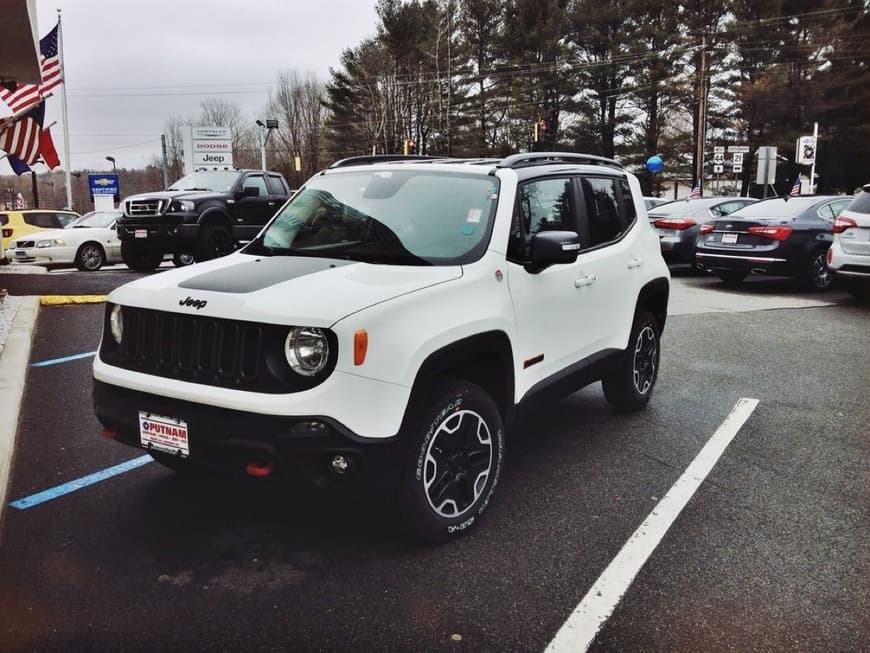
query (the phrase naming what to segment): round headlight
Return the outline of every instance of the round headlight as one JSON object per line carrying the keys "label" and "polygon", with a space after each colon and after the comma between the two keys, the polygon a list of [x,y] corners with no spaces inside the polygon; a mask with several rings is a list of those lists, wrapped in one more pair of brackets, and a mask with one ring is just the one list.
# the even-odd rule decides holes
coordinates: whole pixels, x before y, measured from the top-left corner
{"label": "round headlight", "polygon": [[110,314],[110,329],[113,338],[117,344],[121,344],[123,336],[123,330],[124,330],[122,309],[120,305],[115,305]]}
{"label": "round headlight", "polygon": [[329,355],[329,347],[327,337],[321,329],[308,327],[294,327],[289,332],[285,341],[284,351],[287,362],[293,371],[303,376],[314,376],[323,370],[327,363]]}

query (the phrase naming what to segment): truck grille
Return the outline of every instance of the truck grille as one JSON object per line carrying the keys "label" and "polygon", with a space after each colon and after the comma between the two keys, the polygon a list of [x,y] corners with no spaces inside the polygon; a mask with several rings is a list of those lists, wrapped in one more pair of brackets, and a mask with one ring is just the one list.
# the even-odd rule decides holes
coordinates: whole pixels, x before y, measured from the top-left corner
{"label": "truck grille", "polygon": [[132,217],[143,216],[141,217],[154,216],[158,216],[162,214],[166,200],[156,199],[143,199],[141,200],[127,200],[125,214]]}

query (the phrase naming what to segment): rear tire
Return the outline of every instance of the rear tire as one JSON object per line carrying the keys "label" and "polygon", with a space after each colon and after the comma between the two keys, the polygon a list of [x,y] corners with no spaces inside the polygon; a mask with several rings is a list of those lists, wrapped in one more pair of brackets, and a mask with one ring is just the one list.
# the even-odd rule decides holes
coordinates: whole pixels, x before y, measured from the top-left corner
{"label": "rear tire", "polygon": [[399,498],[399,511],[402,524],[414,538],[430,542],[444,542],[459,537],[475,524],[488,506],[499,479],[504,457],[504,429],[501,415],[495,402],[485,390],[474,384],[462,381],[454,381],[440,387],[411,420],[409,430],[403,434],[407,440]]}
{"label": "rear tire", "polygon": [[173,262],[176,267],[184,267],[192,264],[195,262],[195,258],[193,254],[188,252],[182,252],[180,253],[175,253],[173,256]]}
{"label": "rear tire", "polygon": [[807,269],[804,275],[804,285],[806,289],[815,292],[823,292],[828,290],[833,283],[834,275],[827,265],[827,249],[815,255],[810,261]]}
{"label": "rear tire", "polygon": [[132,270],[139,272],[150,272],[156,269],[162,261],[163,257],[163,251],[155,251],[138,243],[127,241],[122,241],[121,248],[122,259],[127,266]]}
{"label": "rear tire", "polygon": [[216,224],[206,224],[201,226],[197,239],[195,250],[195,257],[196,261],[203,261],[221,257],[230,253],[235,250],[235,244],[229,229],[222,225]]}
{"label": "rear tire", "polygon": [[77,269],[81,271],[95,271],[100,269],[105,262],[105,254],[101,246],[95,243],[84,243],[76,253],[75,262]]}
{"label": "rear tire", "polygon": [[744,272],[734,272],[717,272],[716,274],[721,280],[726,287],[734,288],[740,285],[748,274]]}
{"label": "rear tire", "polygon": [[620,357],[612,372],[602,380],[603,391],[608,402],[619,412],[633,412],[644,408],[650,399],[658,375],[660,354],[660,333],[658,324],[652,314],[642,308],[636,314],[627,349]]}

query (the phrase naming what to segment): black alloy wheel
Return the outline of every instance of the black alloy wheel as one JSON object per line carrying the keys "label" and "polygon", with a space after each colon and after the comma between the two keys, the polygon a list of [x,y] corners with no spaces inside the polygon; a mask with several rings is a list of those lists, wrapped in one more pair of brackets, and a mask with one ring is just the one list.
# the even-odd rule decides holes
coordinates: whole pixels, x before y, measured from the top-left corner
{"label": "black alloy wheel", "polygon": [[235,244],[229,231],[225,226],[214,224],[210,224],[201,226],[197,244],[196,260],[199,261],[209,260],[221,257],[230,253],[235,250]]}
{"label": "black alloy wheel", "polygon": [[804,278],[805,286],[812,291],[825,291],[829,289],[833,283],[834,275],[828,267],[826,259],[827,255],[827,249],[817,254],[811,259]]}
{"label": "black alloy wheel", "polygon": [[150,272],[156,269],[160,264],[163,258],[163,252],[151,250],[148,247],[135,242],[126,241],[122,241],[121,248],[122,259],[127,266],[132,270],[139,272]]}
{"label": "black alloy wheel", "polygon": [[619,358],[613,369],[602,381],[602,385],[606,400],[619,412],[632,412],[644,408],[648,402],[654,388],[659,370],[660,352],[660,331],[654,316],[646,310],[640,309],[636,314],[627,348]]}
{"label": "black alloy wheel", "polygon": [[415,538],[432,542],[443,542],[459,536],[473,526],[487,507],[499,479],[504,456],[504,437],[502,419],[496,404],[486,391],[476,385],[462,381],[455,381],[444,386],[433,395],[437,398],[423,409],[407,433],[408,445],[400,495],[400,511],[403,524]]}
{"label": "black alloy wheel", "polygon": [[100,269],[105,262],[105,256],[102,247],[95,243],[85,243],[79,249],[76,254],[75,263],[77,268],[82,271],[95,271]]}

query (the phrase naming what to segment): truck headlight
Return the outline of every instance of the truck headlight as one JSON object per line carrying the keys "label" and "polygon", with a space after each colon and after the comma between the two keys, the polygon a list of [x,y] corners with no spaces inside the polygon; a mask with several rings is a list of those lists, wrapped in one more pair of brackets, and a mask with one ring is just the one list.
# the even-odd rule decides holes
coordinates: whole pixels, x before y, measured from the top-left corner
{"label": "truck headlight", "polygon": [[170,206],[170,211],[192,212],[195,208],[195,202],[191,200],[175,200]]}
{"label": "truck headlight", "polygon": [[292,327],[285,340],[284,353],[287,361],[292,370],[298,374],[308,377],[314,376],[320,372],[326,367],[329,356],[329,344],[325,333],[320,328],[306,327]]}
{"label": "truck headlight", "polygon": [[112,309],[110,315],[110,328],[112,336],[116,343],[120,345],[122,341],[124,328],[122,311],[120,305],[115,305]]}
{"label": "truck headlight", "polygon": [[36,241],[35,248],[61,247],[65,246],[65,241],[58,239],[47,239],[45,240]]}

